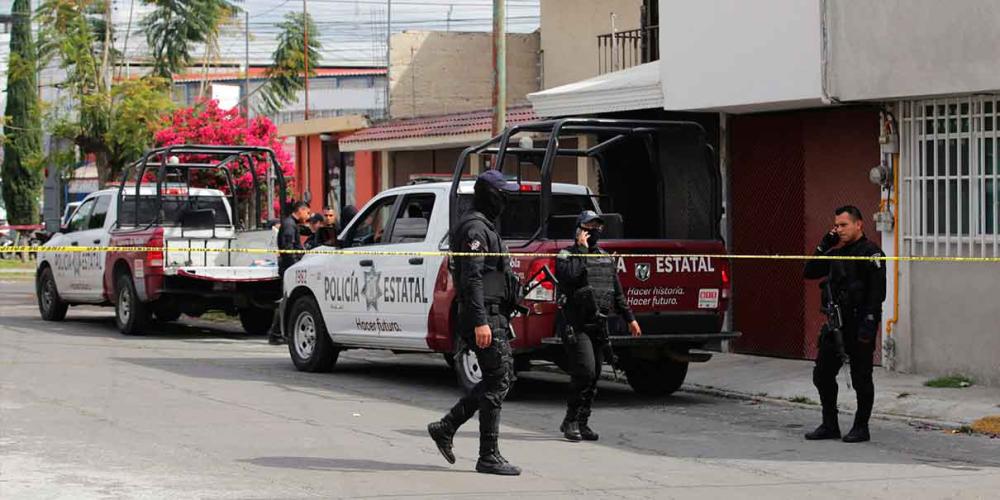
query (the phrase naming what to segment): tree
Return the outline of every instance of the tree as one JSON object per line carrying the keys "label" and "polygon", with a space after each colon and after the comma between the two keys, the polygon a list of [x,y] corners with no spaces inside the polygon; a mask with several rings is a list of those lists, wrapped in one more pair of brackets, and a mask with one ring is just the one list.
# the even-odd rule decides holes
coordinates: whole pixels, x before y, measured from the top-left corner
{"label": "tree", "polygon": [[[269,67],[265,73],[268,79],[261,90],[262,102],[257,108],[262,114],[275,114],[285,105],[295,100],[298,91],[304,89],[305,59],[304,44],[306,25],[309,33],[317,34],[316,27],[310,15],[297,12],[286,14],[285,19],[277,25],[281,30],[278,46],[273,54],[273,66]],[[314,68],[321,62],[320,50],[322,46],[317,35],[309,38],[308,60],[310,77],[315,74]]]}
{"label": "tree", "polygon": [[[169,84],[166,80],[147,78],[134,82],[112,82],[110,71],[123,56],[112,47],[112,27],[110,23],[110,2],[106,0],[44,0],[38,10],[40,60],[45,64],[55,59],[67,76],[57,85],[66,91],[64,99],[69,100],[72,111],[67,113],[58,102],[49,118],[54,136],[67,139],[77,145],[83,154],[95,157],[101,185],[117,177],[126,163],[134,158],[134,153],[149,146],[153,136],[148,124],[158,122],[158,117],[170,111]],[[67,159],[67,154],[52,157],[54,162]]]}
{"label": "tree", "polygon": [[[274,151],[283,176],[286,180],[286,188],[290,188],[294,167],[291,157],[284,149],[276,127],[267,117],[259,116],[248,121],[240,112],[239,108],[234,108],[227,111],[220,109],[216,100],[204,100],[191,107],[179,109],[163,120],[162,127],[155,135],[156,146],[164,146],[185,144],[228,145],[243,145],[268,147]],[[237,198],[248,202],[253,182],[253,175],[242,165],[238,165],[232,171],[237,190]],[[213,187],[228,190],[222,178],[211,172],[197,179],[206,187]],[[257,161],[254,166],[258,179],[266,179],[268,163],[264,161]],[[266,184],[261,184],[258,188],[266,191]],[[248,214],[249,210],[240,210],[241,213]]]}
{"label": "tree", "polygon": [[4,154],[2,166],[2,195],[10,224],[35,224],[39,222],[38,198],[43,181],[41,173],[41,125],[36,78],[37,57],[31,31],[31,13],[30,0],[15,0],[12,6],[13,19],[10,40],[9,69],[4,126]]}
{"label": "tree", "polygon": [[158,76],[169,79],[173,74],[182,72],[193,64],[192,52],[195,45],[204,43],[206,55],[217,48],[220,29],[224,22],[240,12],[240,8],[226,0],[145,0],[147,4],[156,7],[140,22],[140,27],[145,31],[148,44],[152,52],[153,62],[153,73]]}

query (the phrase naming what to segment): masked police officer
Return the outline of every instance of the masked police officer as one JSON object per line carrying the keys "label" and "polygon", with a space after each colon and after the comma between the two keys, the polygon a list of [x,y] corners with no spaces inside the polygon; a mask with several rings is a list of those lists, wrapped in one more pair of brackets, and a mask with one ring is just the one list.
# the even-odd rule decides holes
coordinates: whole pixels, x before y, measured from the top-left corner
{"label": "masked police officer", "polygon": [[[842,441],[851,443],[869,441],[870,435],[868,424],[874,402],[873,359],[882,306],[886,293],[885,260],[824,260],[810,260],[805,267],[805,278],[810,279],[826,278],[830,287],[824,286],[824,302],[831,300],[839,307],[842,315],[843,350],[849,358],[850,376],[857,395],[857,410],[852,428]],[[841,439],[837,407],[838,387],[836,376],[843,363],[834,335],[827,328],[820,339],[813,379],[821,400],[823,422],[817,429],[805,435],[807,440]],[[880,247],[865,237],[861,211],[853,205],[836,208],[833,229],[825,235],[815,251],[815,255],[864,257],[885,257]]]}
{"label": "masked police officer", "polygon": [[569,441],[587,440],[594,441],[600,436],[589,427],[591,408],[604,359],[604,351],[608,344],[608,316],[614,314],[622,315],[632,336],[641,336],[641,329],[625,300],[618,277],[614,259],[597,245],[604,228],[604,221],[593,211],[587,210],[578,215],[575,243],[558,254],[556,265],[559,299],[562,309],[563,336],[571,382],[566,415],[559,429]]}
{"label": "masked police officer", "polygon": [[517,185],[506,181],[500,171],[488,170],[478,177],[474,187],[473,208],[464,214],[451,233],[450,248],[455,252],[492,254],[481,256],[460,256],[452,258],[451,273],[460,298],[458,320],[460,333],[476,354],[483,379],[439,421],[429,424],[428,432],[447,461],[454,464],[453,438],[458,428],[479,411],[480,435],[479,457],[476,467],[477,472],[504,475],[520,475],[520,469],[506,461],[498,449],[499,423],[501,406],[513,380],[513,361],[510,343],[509,316],[518,300],[518,282],[511,269],[508,257],[494,254],[508,252],[496,228],[496,223],[506,204],[508,191],[517,191]]}

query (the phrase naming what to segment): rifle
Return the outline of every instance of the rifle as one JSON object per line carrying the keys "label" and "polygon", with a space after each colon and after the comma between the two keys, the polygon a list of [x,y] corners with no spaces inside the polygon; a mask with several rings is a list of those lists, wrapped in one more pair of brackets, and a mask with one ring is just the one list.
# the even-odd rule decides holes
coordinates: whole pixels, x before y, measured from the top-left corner
{"label": "rifle", "polygon": [[842,329],[843,325],[842,311],[834,296],[830,280],[826,280],[821,285],[824,302],[820,310],[826,315],[827,319],[821,330],[821,338],[830,334],[834,342],[837,355],[845,365],[849,363],[849,357],[846,352]]}
{"label": "rifle", "polygon": [[516,293],[516,297],[514,302],[511,306],[511,310],[509,314],[508,319],[511,325],[511,340],[517,337],[515,336],[512,324],[513,318],[518,315],[528,315],[531,311],[520,303],[536,288],[545,282],[550,282],[554,285],[558,285],[558,281],[546,264],[540,270],[533,275],[529,276],[530,282]]}

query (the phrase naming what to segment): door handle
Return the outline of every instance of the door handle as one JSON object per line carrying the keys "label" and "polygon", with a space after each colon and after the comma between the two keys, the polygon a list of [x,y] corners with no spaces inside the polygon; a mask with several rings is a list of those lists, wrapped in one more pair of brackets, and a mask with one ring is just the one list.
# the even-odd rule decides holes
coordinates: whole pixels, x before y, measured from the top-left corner
{"label": "door handle", "polygon": [[414,257],[409,259],[409,264],[414,265],[421,265],[424,263],[424,259],[421,257]]}
{"label": "door handle", "polygon": [[363,260],[361,260],[359,264],[363,267],[372,267],[374,263],[373,264],[373,260],[367,259]]}
{"label": "door handle", "polygon": [[72,241],[71,244],[71,246],[77,246],[80,244],[76,241]]}
{"label": "door handle", "polygon": [[101,240],[100,239],[96,239],[91,242],[95,245],[99,245],[101,242]]}

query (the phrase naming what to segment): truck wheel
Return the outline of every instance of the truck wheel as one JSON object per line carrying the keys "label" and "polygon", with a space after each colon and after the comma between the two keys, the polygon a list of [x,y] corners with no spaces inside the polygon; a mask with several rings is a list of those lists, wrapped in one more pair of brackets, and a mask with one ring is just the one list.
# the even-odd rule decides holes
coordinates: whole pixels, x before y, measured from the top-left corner
{"label": "truck wheel", "polygon": [[312,297],[304,296],[297,299],[290,308],[289,321],[287,330],[289,351],[293,362],[298,370],[308,372],[327,372],[332,370],[339,356],[340,350],[333,345],[318,307]]}
{"label": "truck wheel", "polygon": [[177,307],[161,305],[155,305],[153,308],[153,313],[157,321],[164,323],[175,321],[180,317],[181,311]]}
{"label": "truck wheel", "polygon": [[69,305],[60,298],[51,268],[45,267],[39,276],[36,280],[36,292],[40,313],[43,320],[50,321],[62,321],[65,317]]}
{"label": "truck wheel", "polygon": [[442,353],[442,356],[444,360],[450,369],[455,369],[455,357],[453,353],[449,353],[445,352],[447,353]]}
{"label": "truck wheel", "polygon": [[138,335],[143,334],[151,315],[148,304],[140,301],[130,274],[123,274],[118,277],[117,284],[117,299],[115,307],[116,317],[116,323],[120,331],[126,335]]}
{"label": "truck wheel", "polygon": [[688,367],[688,362],[677,362],[665,359],[659,360],[631,359],[625,364],[624,369],[630,386],[639,394],[647,396],[666,396],[680,388],[686,376]]}
{"label": "truck wheel", "polygon": [[276,313],[274,309],[251,308],[239,309],[239,318],[245,332],[251,335],[266,335],[269,331]]}

